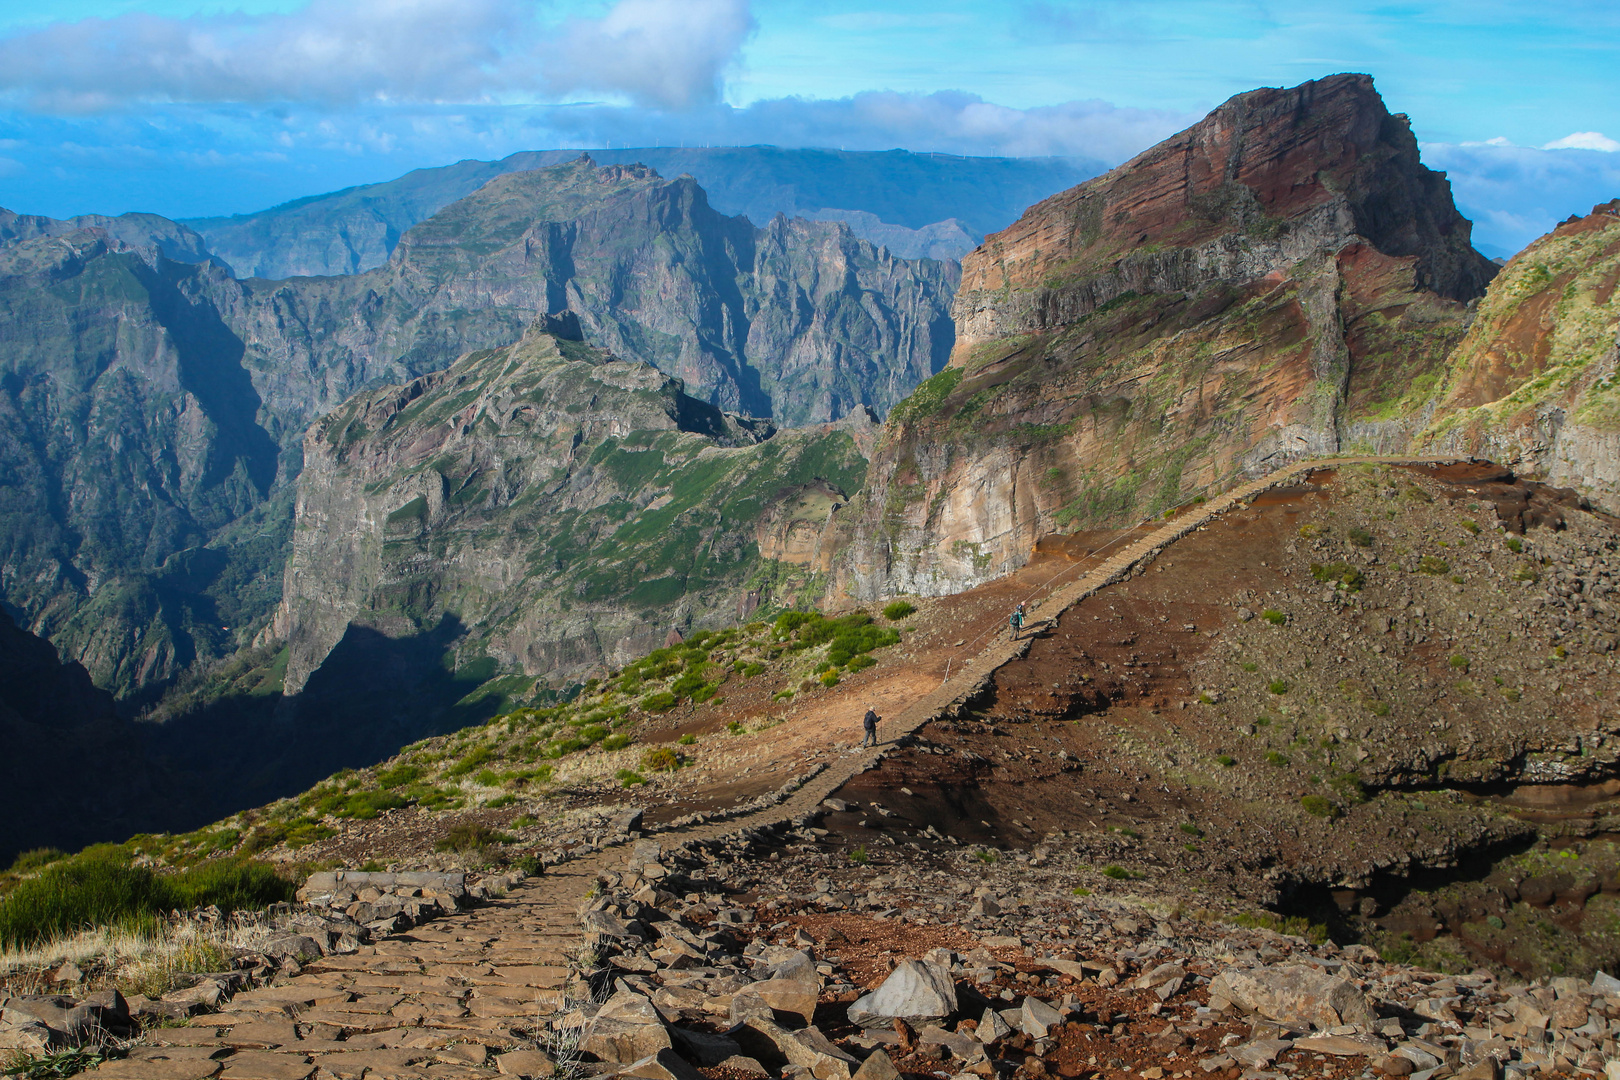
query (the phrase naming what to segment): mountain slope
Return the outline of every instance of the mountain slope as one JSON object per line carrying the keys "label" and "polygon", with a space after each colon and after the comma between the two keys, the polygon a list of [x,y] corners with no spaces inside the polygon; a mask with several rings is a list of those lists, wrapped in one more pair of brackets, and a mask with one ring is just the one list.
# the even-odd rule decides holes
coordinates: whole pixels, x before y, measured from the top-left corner
{"label": "mountain slope", "polygon": [[1245,474],[1383,435],[1376,422],[1400,405],[1414,379],[1437,376],[1467,322],[1466,301],[1480,293],[1496,268],[1468,245],[1469,224],[1455,212],[1444,177],[1423,167],[1406,119],[1388,113],[1367,76],[1340,75],[1287,90],[1262,89],[1233,98],[1196,125],[1107,174],[1037,205],[966,258],[954,308],[958,337],[951,365],[893,411],[863,496],[850,508],[840,574],[844,589],[861,598],[899,591],[933,594],[988,580],[1022,564],[1038,536],[1060,530],[1139,519]]}
{"label": "mountain slope", "polygon": [[373,633],[394,639],[435,631],[451,619],[465,634],[453,641],[457,667],[487,661],[529,676],[568,677],[603,661],[618,664],[660,644],[670,627],[730,620],[746,609],[747,593],[795,571],[792,563],[761,558],[774,534],[760,523],[775,518],[782,534],[806,522],[802,493],[827,491],[809,524],[817,527],[861,480],[865,464],[850,431],[827,428],[775,433],[768,424],[734,419],[683,393],[679,382],[653,369],[535,328],[516,346],[469,354],[443,372],[359,396],[309,431],[284,602],[274,632],[290,644],[284,690],[295,695],[334,649]]}
{"label": "mountain slope", "polygon": [[776,220],[761,229],[714,212],[690,177],[669,182],[646,170],[580,162],[504,177],[410,231],[387,266],[351,277],[237,281],[216,264],[171,261],[164,248],[193,234],[161,219],[85,219],[79,224],[7,216],[0,223],[0,339],[6,346],[0,388],[0,594],[29,629],[46,637],[123,698],[159,687],[196,661],[223,657],[254,638],[279,596],[304,430],[365,386],[409,381],[445,367],[465,352],[510,345],[538,315],[572,306],[595,340],[629,358],[655,362],[709,401],[802,424],[888,407],[946,361],[952,331],[945,311],[956,276],[953,264],[897,260],[854,238],[842,224]]}
{"label": "mountain slope", "polygon": [[1444,380],[1435,390],[1416,444],[1442,452],[1472,453],[1508,464],[1521,472],[1581,491],[1612,511],[1620,507],[1620,389],[1615,381],[1620,362],[1620,200],[1595,207],[1589,216],[1569,219],[1515,257],[1492,284],[1466,337],[1447,363]]}
{"label": "mountain slope", "polygon": [[[777,215],[848,223],[856,235],[905,258],[959,258],[986,233],[1010,223],[1026,206],[1102,170],[1100,163],[1071,159],[970,158],[904,151],[860,152],[759,147],[592,149],[588,154],[601,164],[645,164],[666,176],[693,175],[721,214],[747,216],[758,225]],[[398,241],[411,227],[501,175],[567,163],[581,155],[577,149],[522,152],[494,162],[466,161],[438,168],[416,170],[394,180],[301,199],[254,214],[185,221],[206,238],[208,249],[230,264],[240,276],[272,278],[359,273],[386,264]]]}

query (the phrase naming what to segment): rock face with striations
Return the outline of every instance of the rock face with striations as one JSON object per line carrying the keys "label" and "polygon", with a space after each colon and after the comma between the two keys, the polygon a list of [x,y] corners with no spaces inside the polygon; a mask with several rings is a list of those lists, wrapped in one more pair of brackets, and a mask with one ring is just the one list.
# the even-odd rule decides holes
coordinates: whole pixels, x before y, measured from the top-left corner
{"label": "rock face with striations", "polygon": [[777,219],[762,229],[715,212],[690,176],[666,181],[644,167],[602,167],[585,160],[501,177],[408,231],[385,266],[347,277],[239,281],[204,259],[195,232],[151,215],[54,221],[0,213],[0,341],[7,349],[0,394],[0,594],[29,629],[50,639],[120,696],[151,691],[195,663],[227,654],[256,636],[278,599],[305,428],[369,385],[408,383],[471,351],[509,346],[538,315],[573,307],[591,340],[681,378],[694,397],[791,425],[886,410],[945,361],[953,337],[946,308],[957,277],[955,264],[896,259],[853,236],[843,224]]}
{"label": "rock face with striations", "polygon": [[893,410],[864,495],[850,509],[841,584],[854,596],[952,592],[1021,566],[1039,535],[1137,520],[1241,476],[1381,438],[1380,421],[1400,411],[1413,384],[1433,383],[1495,267],[1469,245],[1470,224],[1455,211],[1444,176],[1424,168],[1406,118],[1388,113],[1367,75],[1340,75],[1285,90],[1263,89],[1234,97],[1197,124],[1112,171],[1036,205],[966,258],[954,309],[958,337],[950,365]]}
{"label": "rock face with striations", "polygon": [[1467,336],[1450,359],[1444,381],[1419,419],[1427,422],[1417,437],[1417,445],[1439,452],[1481,455],[1511,467],[1517,472],[1580,491],[1611,512],[1620,511],[1620,294],[1620,199],[1568,220],[1515,256],[1491,285]]}
{"label": "rock face with striations", "polygon": [[[274,633],[290,645],[284,687],[295,695],[331,653],[456,627],[446,639],[460,666],[489,662],[531,676],[567,676],[603,660],[619,664],[661,645],[671,625],[734,619],[752,576],[788,566],[810,515],[825,519],[861,482],[866,464],[848,424],[778,432],[767,422],[737,418],[688,396],[669,375],[572,340],[564,320],[549,320],[513,346],[469,354],[441,373],[359,395],[309,431],[299,488],[296,531]],[[799,534],[793,544],[779,535],[770,547],[783,559],[761,560],[760,520]]]}

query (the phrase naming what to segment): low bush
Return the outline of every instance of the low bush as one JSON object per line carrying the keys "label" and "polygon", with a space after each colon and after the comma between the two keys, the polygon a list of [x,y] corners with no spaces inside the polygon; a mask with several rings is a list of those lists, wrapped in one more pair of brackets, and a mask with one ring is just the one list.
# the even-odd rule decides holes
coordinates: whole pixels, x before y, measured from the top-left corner
{"label": "low bush", "polygon": [[601,744],[604,750],[613,751],[623,749],[631,744],[632,738],[628,734],[618,733],[610,735],[603,739]]}
{"label": "low bush", "polygon": [[1311,564],[1311,572],[1314,579],[1322,583],[1331,583],[1348,592],[1359,592],[1365,584],[1366,578],[1361,570],[1344,562],[1337,562],[1326,564]]}
{"label": "low bush", "polygon": [[1133,877],[1131,872],[1120,866],[1113,864],[1104,867],[1101,872],[1104,876],[1114,880],[1128,880]]}
{"label": "low bush", "polygon": [[1301,797],[1301,807],[1305,812],[1314,816],[1330,820],[1338,816],[1340,810],[1332,801],[1321,795],[1313,794]]}
{"label": "low bush", "polygon": [[1270,693],[1281,696],[1286,694],[1290,688],[1290,684],[1286,680],[1280,679],[1274,679],[1268,685],[1268,689]]}
{"label": "low bush", "polygon": [[124,847],[100,845],[46,866],[36,877],[23,881],[0,902],[0,943],[8,947],[23,947],[95,926],[136,926],[170,909],[215,905],[226,911],[261,907],[291,899],[295,887],[267,864],[243,859],[211,860],[178,872],[159,874],[150,868],[131,865],[131,853]]}
{"label": "low bush", "polygon": [[828,670],[821,674],[819,682],[825,687],[831,688],[839,685],[840,680],[837,670]]}
{"label": "low bush", "polygon": [[1433,575],[1442,575],[1450,572],[1450,564],[1445,560],[1437,556],[1429,555],[1424,555],[1419,560],[1416,566],[1416,570],[1421,573]]}
{"label": "low bush", "polygon": [[1347,538],[1355,545],[1361,547],[1371,547],[1375,537],[1367,530],[1359,527],[1353,527],[1347,531]]}
{"label": "low bush", "polygon": [[435,845],[435,850],[441,852],[468,853],[491,845],[512,842],[514,838],[478,823],[464,823],[453,826]]}
{"label": "low bush", "polygon": [[66,857],[64,852],[56,848],[44,847],[23,852],[16,856],[8,871],[12,874],[25,874],[42,868]]}
{"label": "low bush", "polygon": [[1506,547],[1515,554],[1522,553],[1523,547],[1522,541],[1517,536],[1509,536],[1505,542]]}
{"label": "low bush", "polygon": [[642,768],[651,771],[672,772],[680,766],[680,757],[677,751],[667,746],[650,747],[643,753],[641,761]]}
{"label": "low bush", "polygon": [[1216,757],[1217,763],[1224,767],[1231,767],[1236,764],[1236,760],[1230,755],[1222,753]]}
{"label": "low bush", "polygon": [[676,695],[665,690],[648,695],[640,700],[641,707],[648,712],[665,712],[675,707],[677,700]]}
{"label": "low bush", "polygon": [[636,771],[629,769],[619,769],[615,775],[616,779],[620,782],[622,787],[629,788],[629,787],[647,783],[646,778]]}
{"label": "low bush", "polygon": [[847,671],[854,672],[859,671],[876,665],[878,661],[868,654],[861,654],[851,658],[846,667]]}
{"label": "low bush", "polygon": [[1262,612],[1262,618],[1268,623],[1274,626],[1280,626],[1285,624],[1287,620],[1287,616],[1280,611],[1273,609],[1268,609]]}
{"label": "low bush", "polygon": [[900,621],[912,615],[917,610],[914,604],[904,600],[896,600],[886,605],[882,610],[884,617],[891,621]]}
{"label": "low bush", "polygon": [[680,736],[677,742],[681,745],[687,746],[694,745],[697,741],[695,734],[689,732]]}
{"label": "low bush", "polygon": [[423,771],[420,767],[410,764],[399,764],[378,774],[377,780],[381,787],[389,790],[399,788],[415,782],[422,777]]}

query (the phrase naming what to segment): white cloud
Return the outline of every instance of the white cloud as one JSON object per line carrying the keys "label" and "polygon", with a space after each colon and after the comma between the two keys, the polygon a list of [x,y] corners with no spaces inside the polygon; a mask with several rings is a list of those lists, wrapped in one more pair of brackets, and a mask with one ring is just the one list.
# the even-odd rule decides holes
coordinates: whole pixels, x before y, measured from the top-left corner
{"label": "white cloud", "polygon": [[1613,153],[1620,152],[1620,142],[1610,138],[1599,132],[1590,131],[1586,132],[1576,132],[1546,144],[1541,148],[1548,150],[1568,149],[1591,150]]}
{"label": "white cloud", "polygon": [[358,104],[370,102],[489,102],[529,99],[540,93],[596,92],[645,106],[676,108],[717,100],[722,76],[753,27],[747,0],[620,0],[599,19],[573,19],[553,28],[539,25],[527,0],[315,0],[291,14],[164,17],[141,13],[50,24],[0,37],[0,90],[36,111],[60,114],[93,113],[149,102]]}
{"label": "white cloud", "polygon": [[1587,213],[1593,206],[1620,196],[1620,154],[1589,148],[1536,148],[1494,140],[1487,144],[1423,143],[1422,154],[1426,165],[1447,171],[1459,209],[1475,223],[1474,240],[1489,254],[1513,254],[1570,215]]}

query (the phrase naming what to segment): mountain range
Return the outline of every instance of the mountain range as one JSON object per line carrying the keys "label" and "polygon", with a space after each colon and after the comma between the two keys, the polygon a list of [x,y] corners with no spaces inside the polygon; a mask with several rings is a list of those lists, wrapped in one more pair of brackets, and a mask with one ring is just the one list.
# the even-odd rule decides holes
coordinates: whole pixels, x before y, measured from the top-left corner
{"label": "mountain range", "polygon": [[[1060,533],[1082,546],[1302,458],[1379,453],[1477,454],[1620,509],[1620,409],[1616,409],[1620,212],[1613,203],[1569,221],[1501,268],[1475,251],[1444,176],[1424,167],[1407,118],[1389,112],[1366,75],[1339,75],[1290,88],[1253,90],[1122,166],[1053,194],[1043,188],[1073,163],[1004,166],[924,155],[668,151],[673,168],[726,167],[734,217],[715,207],[699,178],[589,159],[462,164],[225,221],[0,218],[0,594],[15,624],[0,639],[80,697],[95,683],[94,715],[159,720],[134,732],[155,776],[192,777],[212,813],[298,789],[342,766],[375,762],[409,741],[522,706],[567,699],[586,680],[695,629],[745,622],[756,612],[958,593],[1006,577]],[[957,262],[901,256],[856,234],[879,224],[753,215],[755,205],[852,216],[915,231],[953,220],[974,239],[1024,190],[1033,204]],[[248,277],[295,268],[339,271],[325,276]],[[888,181],[865,184],[862,171],[888,163]],[[770,181],[812,158],[794,186]]]}
{"label": "mountain range", "polygon": [[1070,158],[974,158],[903,151],[863,152],[757,146],[717,148],[654,147],[520,152],[497,161],[464,161],[449,166],[416,170],[394,180],[301,199],[256,213],[182,221],[202,236],[209,251],[229,264],[240,276],[274,278],[358,273],[383,265],[408,229],[502,175],[567,163],[585,153],[600,164],[643,164],[668,177],[693,176],[718,211],[763,225],[779,214],[819,221],[844,221],[856,235],[902,258],[959,259],[987,233],[1009,224],[1027,205],[1103,170],[1102,163]]}

